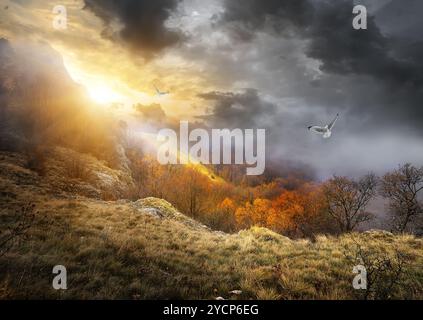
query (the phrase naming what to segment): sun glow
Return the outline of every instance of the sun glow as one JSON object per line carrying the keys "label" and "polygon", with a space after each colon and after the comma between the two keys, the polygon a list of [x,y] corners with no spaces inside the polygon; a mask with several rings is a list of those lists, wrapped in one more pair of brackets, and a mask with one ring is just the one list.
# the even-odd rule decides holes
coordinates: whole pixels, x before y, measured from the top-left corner
{"label": "sun glow", "polygon": [[73,58],[63,54],[63,60],[66,68],[72,80],[86,88],[89,97],[96,103],[101,105],[105,105],[113,103],[126,103],[132,101],[132,97],[127,95],[121,84],[115,80],[108,78],[101,74],[90,73],[85,71],[82,67],[75,63]]}
{"label": "sun glow", "polygon": [[88,91],[91,98],[92,99],[97,103],[102,104],[106,104],[116,102],[120,100],[120,95],[115,92],[107,86],[101,85],[102,86],[98,86],[88,87]]}
{"label": "sun glow", "polygon": [[[128,82],[127,74],[120,74],[126,80],[124,81],[118,77],[116,78],[107,69],[102,71],[100,67],[86,66],[75,58],[72,54],[67,53],[65,49],[60,48],[65,66],[72,80],[84,87],[89,98],[98,105],[105,108],[115,103],[117,107],[112,110],[116,113],[131,113],[134,111],[133,106],[137,104],[147,105],[160,104],[168,116],[177,117],[181,116],[191,118],[192,111],[192,118],[202,114],[201,108],[194,112],[192,107],[187,113],[187,106],[194,104],[191,95],[181,97],[172,92],[171,95],[158,95],[155,87],[156,83],[159,89],[164,91],[171,90],[172,86],[172,81],[165,82],[153,81],[158,75],[148,73],[142,74],[143,78],[152,79],[141,84],[137,81],[134,83]],[[194,99],[198,99],[195,94]]]}

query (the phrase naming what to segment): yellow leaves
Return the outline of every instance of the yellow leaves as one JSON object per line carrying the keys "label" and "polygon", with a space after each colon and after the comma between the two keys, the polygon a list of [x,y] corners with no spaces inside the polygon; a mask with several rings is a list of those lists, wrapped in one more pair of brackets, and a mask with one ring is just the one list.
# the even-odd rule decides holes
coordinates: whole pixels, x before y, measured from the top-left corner
{"label": "yellow leaves", "polygon": [[238,208],[235,213],[236,219],[238,224],[243,227],[248,227],[253,225],[266,227],[268,225],[267,221],[269,216],[274,215],[274,210],[272,206],[272,201],[265,199],[254,199],[253,203],[249,202],[246,202],[244,207]]}
{"label": "yellow leaves", "polygon": [[236,210],[236,206],[233,200],[229,198],[225,198],[218,206],[218,209],[226,213],[231,214],[235,212]]}
{"label": "yellow leaves", "polygon": [[247,202],[236,210],[235,214],[237,223],[240,228],[247,228],[253,226],[257,226],[266,227],[277,232],[294,236],[301,235],[305,232],[310,232],[315,226],[315,224],[319,225],[324,209],[325,203],[320,189],[315,186],[309,185],[304,188],[293,191],[285,190],[275,199],[271,200],[260,198],[255,199],[253,202]]}

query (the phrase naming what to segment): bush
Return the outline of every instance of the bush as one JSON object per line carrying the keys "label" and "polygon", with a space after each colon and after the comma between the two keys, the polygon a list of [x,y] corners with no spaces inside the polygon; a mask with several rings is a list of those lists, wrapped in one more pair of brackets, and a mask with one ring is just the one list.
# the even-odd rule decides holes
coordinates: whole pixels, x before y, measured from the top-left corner
{"label": "bush", "polygon": [[389,252],[366,247],[357,241],[354,240],[355,245],[351,253],[346,254],[347,259],[353,263],[362,265],[365,267],[367,274],[367,287],[364,291],[357,290],[359,297],[366,300],[386,300],[398,296],[398,292],[406,287],[402,282],[404,276],[410,260],[410,257],[396,249],[395,247],[394,252]]}

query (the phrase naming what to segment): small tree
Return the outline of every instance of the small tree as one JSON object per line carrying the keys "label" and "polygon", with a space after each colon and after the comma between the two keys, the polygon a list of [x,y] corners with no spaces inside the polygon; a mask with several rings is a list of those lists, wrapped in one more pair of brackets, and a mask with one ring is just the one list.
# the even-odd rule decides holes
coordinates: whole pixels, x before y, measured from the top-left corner
{"label": "small tree", "polygon": [[365,211],[366,207],[371,199],[375,196],[376,192],[377,180],[374,174],[369,174],[356,181],[352,180],[346,177],[341,177],[335,176],[324,184],[323,189],[328,212],[335,220],[338,225],[341,232],[351,232],[360,224],[373,218],[372,214]]}
{"label": "small tree", "polygon": [[389,206],[392,216],[391,226],[393,232],[405,232],[410,226],[418,221],[422,214],[422,205],[418,198],[419,194],[423,189],[423,167],[417,168],[409,164],[405,164],[398,169],[385,175],[382,179],[381,188],[381,195],[384,197],[389,199]]}

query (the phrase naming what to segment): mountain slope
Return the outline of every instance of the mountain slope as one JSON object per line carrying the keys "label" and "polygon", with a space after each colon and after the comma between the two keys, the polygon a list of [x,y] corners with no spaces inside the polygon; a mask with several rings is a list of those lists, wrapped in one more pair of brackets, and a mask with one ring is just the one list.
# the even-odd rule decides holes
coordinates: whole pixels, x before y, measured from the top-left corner
{"label": "mountain slope", "polygon": [[[151,198],[131,202],[127,200],[104,201],[75,194],[72,190],[52,190],[44,179],[28,168],[25,157],[19,154],[0,153],[0,228],[4,232],[25,205],[31,203],[35,205],[35,220],[26,237],[15,243],[12,249],[0,258],[0,298],[95,299],[99,298],[142,299],[214,299],[219,296],[229,299],[350,299],[363,297],[363,293],[352,289],[353,267],[358,263],[354,255],[362,251],[364,257],[389,261],[394,271],[398,258],[407,257],[398,285],[389,288],[389,298],[423,298],[422,240],[407,235],[397,236],[381,231],[347,235],[337,238],[319,236],[315,243],[307,240],[294,241],[263,228],[253,228],[232,235],[213,231],[180,213],[164,200]],[[61,264],[68,269],[68,290],[58,292],[52,288],[52,267]],[[387,290],[383,286],[394,277],[393,273],[381,272],[383,281],[373,287],[374,293],[370,297],[380,297]],[[242,290],[241,294],[228,293],[234,290]],[[397,256],[396,248],[401,251],[401,257]]]}

